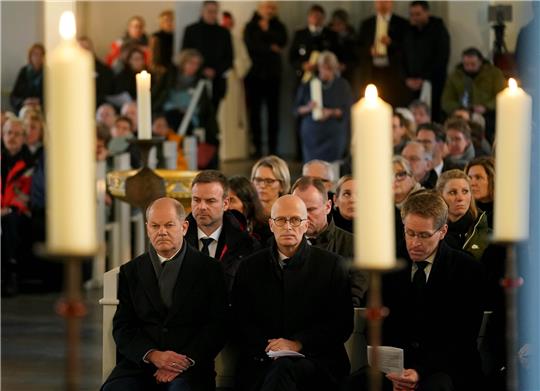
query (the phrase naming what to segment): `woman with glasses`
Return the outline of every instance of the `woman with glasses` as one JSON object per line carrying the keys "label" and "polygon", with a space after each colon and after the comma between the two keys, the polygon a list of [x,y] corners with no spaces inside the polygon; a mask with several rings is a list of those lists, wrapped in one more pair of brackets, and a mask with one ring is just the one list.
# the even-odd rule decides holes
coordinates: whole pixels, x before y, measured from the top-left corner
{"label": "woman with glasses", "polygon": [[488,236],[490,232],[487,219],[487,214],[477,209],[472,193],[470,178],[461,170],[454,169],[442,173],[437,182],[436,189],[444,199],[448,206],[448,232],[446,236],[446,240],[449,245],[455,248],[462,249],[472,254],[477,260],[481,260],[483,254],[488,245]]}
{"label": "woman with glasses", "polygon": [[290,189],[290,174],[289,169],[285,161],[274,155],[269,155],[258,160],[253,166],[251,174],[251,181],[255,187],[263,208],[263,214],[266,219],[270,217],[272,205],[281,196],[288,193]]}
{"label": "woman with glasses", "polygon": [[393,184],[395,211],[395,227],[396,249],[402,249],[405,244],[404,229],[400,213],[402,206],[410,195],[423,188],[420,183],[415,180],[409,162],[404,157],[396,155],[392,159],[394,176]]}
{"label": "woman with glasses", "polygon": [[480,158],[473,159],[467,166],[465,170],[471,181],[471,188],[473,197],[478,208],[487,213],[488,226],[493,229],[493,206],[495,182],[495,165],[493,157],[478,157]]}

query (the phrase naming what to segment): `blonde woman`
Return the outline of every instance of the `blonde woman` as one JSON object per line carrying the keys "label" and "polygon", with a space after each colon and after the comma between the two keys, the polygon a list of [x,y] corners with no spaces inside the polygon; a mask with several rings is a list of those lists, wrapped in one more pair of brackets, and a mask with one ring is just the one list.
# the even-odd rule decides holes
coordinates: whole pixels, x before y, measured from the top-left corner
{"label": "blonde woman", "polygon": [[288,193],[290,189],[290,173],[286,162],[280,158],[274,155],[269,155],[258,160],[253,166],[251,174],[251,181],[255,187],[263,208],[265,217],[270,217],[272,205],[281,196]]}
{"label": "blonde woman", "polygon": [[448,232],[446,236],[446,240],[448,244],[455,248],[462,249],[469,252],[478,260],[480,260],[489,243],[489,238],[490,230],[488,226],[487,213],[477,210],[471,187],[471,182],[466,173],[460,170],[454,169],[442,173],[437,182],[436,189],[441,195],[448,206]]}

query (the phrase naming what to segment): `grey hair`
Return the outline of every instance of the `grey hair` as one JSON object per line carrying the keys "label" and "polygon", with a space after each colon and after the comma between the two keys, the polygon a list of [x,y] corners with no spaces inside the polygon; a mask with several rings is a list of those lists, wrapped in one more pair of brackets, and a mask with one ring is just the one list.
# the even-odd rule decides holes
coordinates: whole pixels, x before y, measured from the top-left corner
{"label": "grey hair", "polygon": [[158,201],[165,200],[170,200],[172,203],[175,209],[176,213],[176,215],[179,221],[183,221],[186,217],[186,213],[184,208],[182,204],[177,200],[173,198],[167,197],[162,197],[157,199],[156,199],[150,203],[146,209],[145,215],[146,219],[146,221],[148,221],[151,210]]}
{"label": "grey hair", "polygon": [[335,183],[336,179],[332,164],[326,161],[317,159],[313,159],[305,163],[302,168],[302,175],[307,177],[307,173],[306,173],[310,166],[318,164],[323,166],[326,170],[327,174],[327,178],[323,178]]}

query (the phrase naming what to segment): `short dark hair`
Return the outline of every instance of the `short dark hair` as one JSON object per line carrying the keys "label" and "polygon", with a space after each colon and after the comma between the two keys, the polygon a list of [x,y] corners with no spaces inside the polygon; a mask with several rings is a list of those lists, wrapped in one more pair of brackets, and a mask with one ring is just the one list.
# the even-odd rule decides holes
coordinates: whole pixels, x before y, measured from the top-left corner
{"label": "short dark hair", "polygon": [[323,182],[320,179],[307,176],[302,176],[294,183],[291,189],[291,195],[297,189],[304,191],[311,186],[312,186],[320,193],[322,197],[323,203],[328,200],[328,194],[325,187]]}
{"label": "short dark hair", "polygon": [[204,0],[202,4],[202,8],[206,7],[208,5],[216,5],[216,6],[218,5],[218,1],[212,0]]}
{"label": "short dark hair", "polygon": [[313,12],[317,12],[322,14],[325,15],[325,11],[323,7],[318,4],[313,4],[309,9],[308,14]]}
{"label": "short dark hair", "polygon": [[442,125],[439,124],[434,122],[430,122],[432,123],[426,123],[418,125],[416,134],[421,130],[431,131],[435,135],[436,141],[443,142],[447,141],[446,140],[445,134]]}
{"label": "short dark hair", "polygon": [[222,16],[226,18],[233,19],[233,16],[231,12],[227,11],[223,11],[222,14]]}
{"label": "short dark hair", "polygon": [[96,138],[97,140],[101,140],[107,145],[111,139],[110,129],[105,125],[100,123],[96,124]]}
{"label": "short dark hair", "polygon": [[475,56],[479,59],[483,61],[484,59],[483,55],[480,51],[480,50],[474,47],[470,47],[462,51],[462,56]]}
{"label": "short dark hair", "polygon": [[418,99],[413,101],[409,104],[409,109],[411,110],[415,108],[423,108],[429,116],[430,114],[431,116],[431,110],[429,105],[425,102]]}
{"label": "short dark hair", "polygon": [[440,194],[434,190],[421,190],[410,195],[402,206],[401,215],[403,221],[406,217],[411,214],[423,217],[424,218],[432,218],[436,227],[441,227],[447,222],[448,214],[448,206]]}
{"label": "short dark hair", "polygon": [[460,132],[464,135],[466,139],[470,141],[471,139],[471,130],[469,124],[464,120],[460,118],[450,118],[445,122],[444,127],[446,133],[449,129],[452,129]]}
{"label": "short dark hair", "polygon": [[218,183],[222,186],[223,190],[223,196],[224,198],[228,196],[229,188],[229,184],[227,179],[224,174],[219,171],[215,170],[205,170],[197,174],[193,180],[191,186],[192,189],[196,184],[201,183]]}
{"label": "short dark hair", "polygon": [[117,117],[114,123],[115,125],[119,122],[126,122],[129,124],[130,128],[131,131],[135,130],[133,129],[134,127],[133,122],[129,117],[125,116],[122,115],[122,116]]}
{"label": "short dark hair", "polygon": [[413,1],[410,3],[410,7],[419,6],[425,10],[425,11],[429,11],[430,7],[429,8],[429,3],[426,1]]}

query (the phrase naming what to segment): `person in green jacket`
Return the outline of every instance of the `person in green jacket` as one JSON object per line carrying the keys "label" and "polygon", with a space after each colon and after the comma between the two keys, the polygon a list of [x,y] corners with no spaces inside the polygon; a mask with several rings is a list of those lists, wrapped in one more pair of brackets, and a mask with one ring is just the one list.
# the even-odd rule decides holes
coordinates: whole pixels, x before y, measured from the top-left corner
{"label": "person in green jacket", "polygon": [[492,135],[494,127],[495,100],[497,93],[504,89],[506,83],[505,78],[501,70],[487,61],[478,49],[472,47],[462,51],[462,62],[458,64],[453,73],[447,78],[442,97],[442,109],[448,115],[458,108],[465,108],[484,116],[486,120],[486,132],[490,143],[493,139]]}

